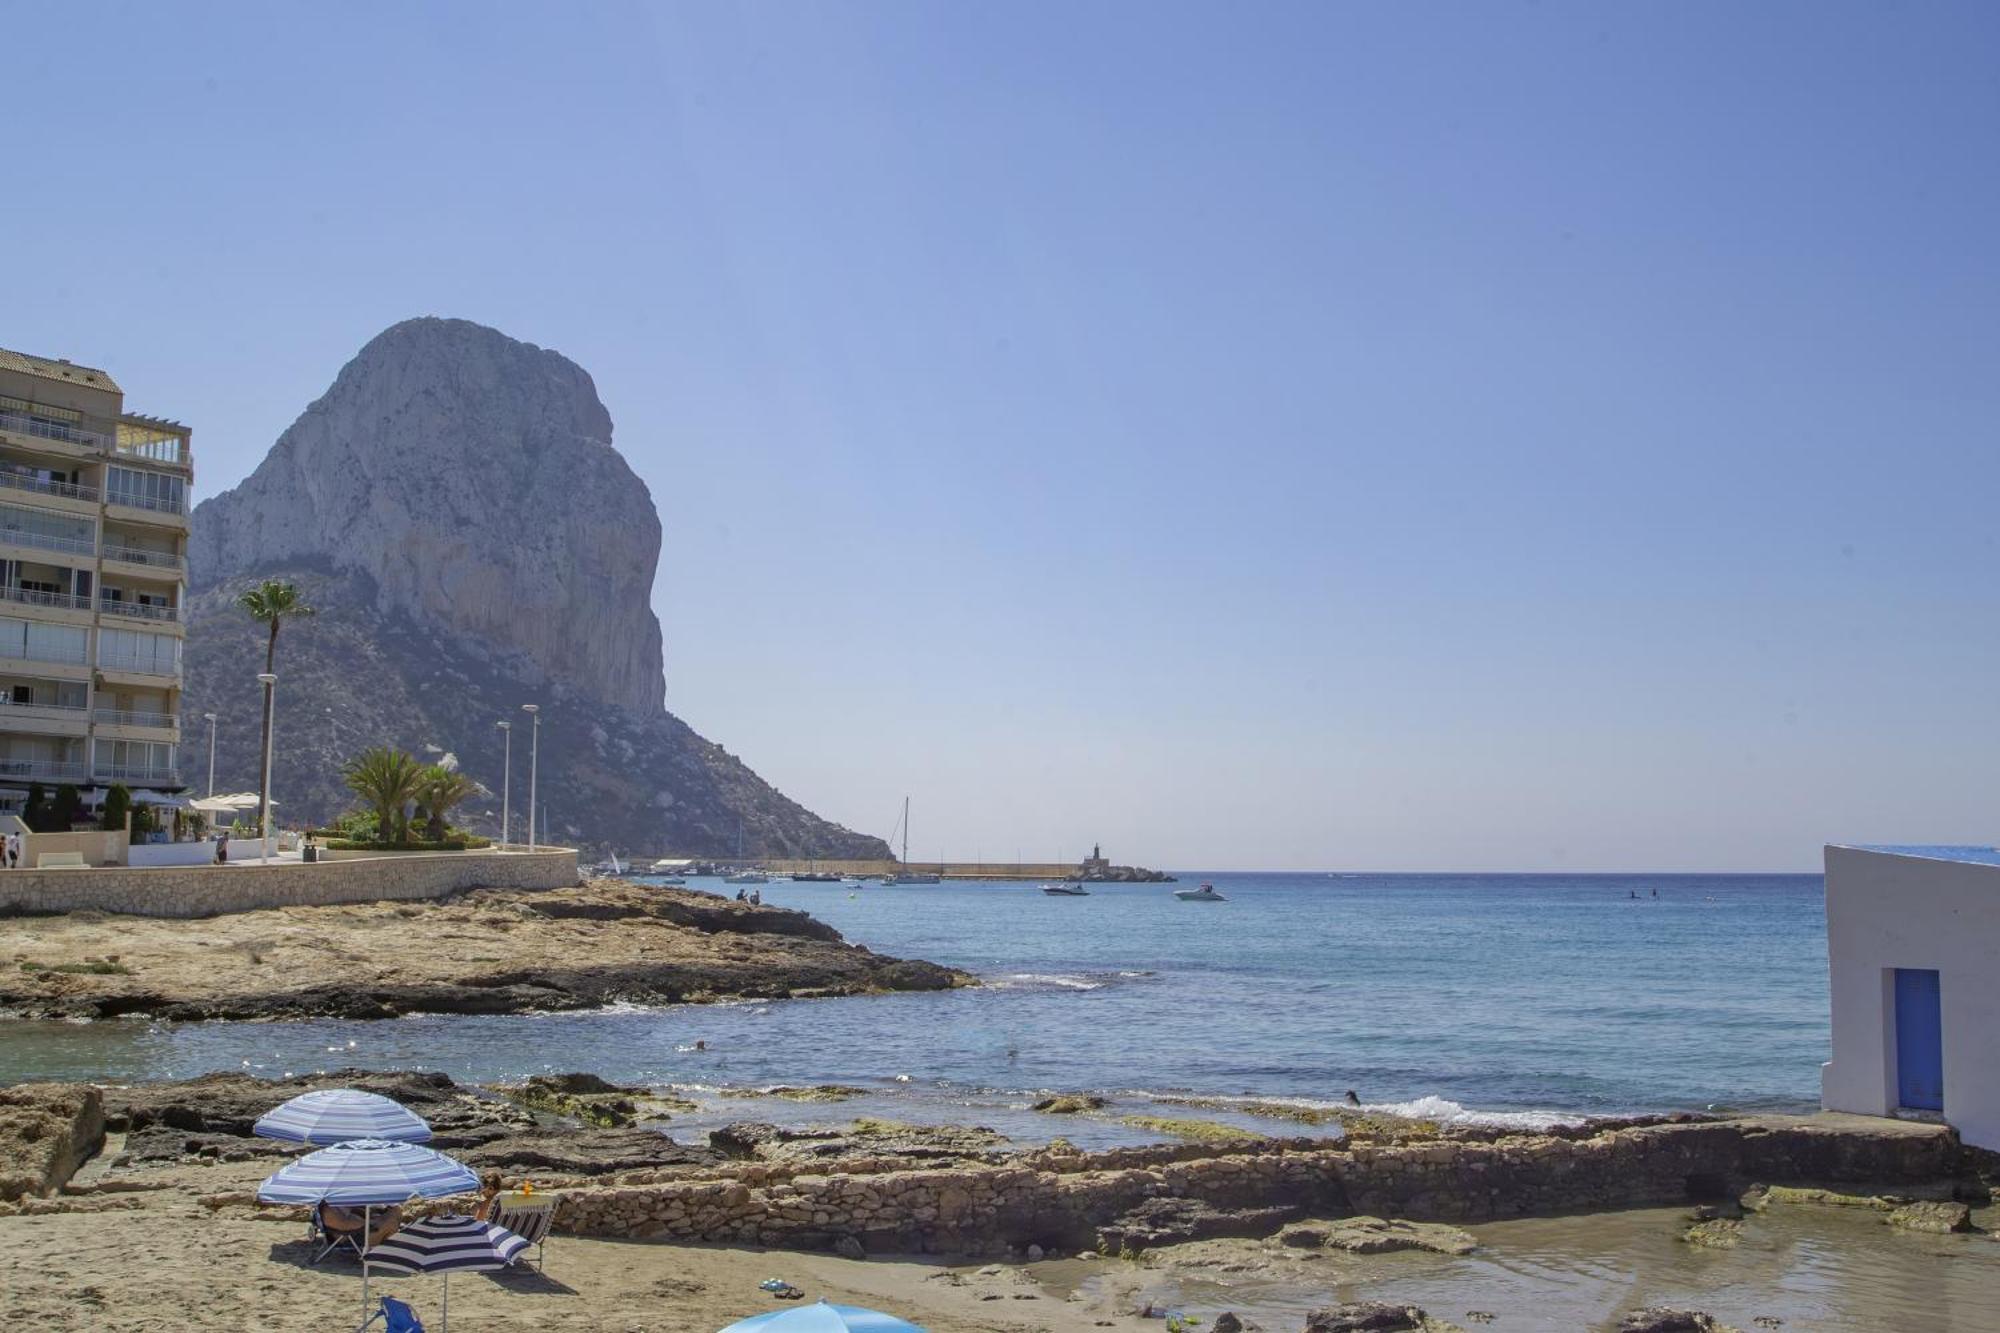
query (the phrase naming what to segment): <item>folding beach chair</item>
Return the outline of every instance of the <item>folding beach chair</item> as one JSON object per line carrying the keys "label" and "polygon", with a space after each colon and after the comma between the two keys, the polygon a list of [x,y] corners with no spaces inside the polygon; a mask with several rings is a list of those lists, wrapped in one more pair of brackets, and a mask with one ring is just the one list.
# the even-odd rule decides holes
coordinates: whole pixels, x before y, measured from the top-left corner
{"label": "folding beach chair", "polygon": [[361,1326],[365,1330],[379,1319],[384,1322],[384,1333],[425,1333],[424,1326],[409,1305],[393,1297],[380,1297],[380,1307]]}
{"label": "folding beach chair", "polygon": [[323,1215],[324,1203],[314,1204],[309,1214],[308,1223],[310,1240],[321,1247],[311,1260],[315,1265],[336,1250],[346,1248],[357,1260],[363,1257],[361,1231],[333,1231],[326,1227]]}
{"label": "folding beach chair", "polygon": [[510,1192],[496,1196],[486,1220],[516,1234],[536,1247],[535,1269],[539,1272],[544,1270],[544,1246],[551,1227],[558,1199],[552,1194]]}

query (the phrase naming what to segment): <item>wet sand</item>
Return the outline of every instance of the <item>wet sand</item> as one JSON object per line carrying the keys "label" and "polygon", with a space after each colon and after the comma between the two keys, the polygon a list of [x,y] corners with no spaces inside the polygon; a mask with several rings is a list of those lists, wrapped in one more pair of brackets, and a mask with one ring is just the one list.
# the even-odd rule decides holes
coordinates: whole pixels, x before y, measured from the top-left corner
{"label": "wet sand", "polygon": [[[1650,1209],[1470,1225],[1480,1249],[1464,1258],[1417,1252],[1372,1256],[1292,1251],[1268,1242],[1216,1241],[1173,1247],[1126,1266],[1066,1262],[1035,1266],[1054,1295],[1076,1290],[1093,1300],[1147,1298],[1169,1307],[1204,1313],[1228,1309],[1271,1330],[1294,1333],[1310,1310],[1337,1300],[1386,1300],[1422,1306],[1435,1318],[1500,1330],[1570,1329],[1611,1330],[1629,1309],[1661,1305],[1706,1311],[1728,1326],[1746,1330],[1775,1327],[1795,1333],[1903,1333],[1989,1333],[2000,1326],[2000,1243],[1985,1229],[2000,1226],[2000,1207],[1976,1211],[1980,1233],[1926,1236],[1892,1229],[1873,1211],[1825,1206],[1791,1206],[1748,1216],[1736,1249],[1706,1249],[1680,1240],[1690,1215],[1686,1208]],[[1474,1311],[1495,1316],[1489,1323],[1468,1318]]]}

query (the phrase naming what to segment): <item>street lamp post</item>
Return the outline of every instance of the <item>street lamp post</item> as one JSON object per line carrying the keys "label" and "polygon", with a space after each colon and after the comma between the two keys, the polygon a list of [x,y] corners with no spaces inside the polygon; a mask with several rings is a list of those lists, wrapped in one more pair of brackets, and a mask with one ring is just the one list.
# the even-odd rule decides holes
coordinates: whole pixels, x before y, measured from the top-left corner
{"label": "street lamp post", "polygon": [[511,827],[510,799],[511,795],[511,723],[502,719],[496,725],[503,733],[503,805],[500,846],[504,850],[508,847]]}
{"label": "street lamp post", "polygon": [[209,751],[207,796],[213,798],[215,790],[215,769],[217,714],[209,712],[203,715],[210,726],[211,733]]}
{"label": "street lamp post", "polygon": [[539,719],[539,706],[535,704],[524,704],[521,709],[531,717],[531,754],[530,787],[528,806],[529,840],[529,852],[536,851],[536,823],[537,801]]}
{"label": "street lamp post", "polygon": [[270,803],[272,739],[276,674],[258,673],[258,680],[264,685],[265,701],[265,750],[263,768],[263,787],[260,795],[262,852],[262,860],[267,865],[271,857],[271,822]]}

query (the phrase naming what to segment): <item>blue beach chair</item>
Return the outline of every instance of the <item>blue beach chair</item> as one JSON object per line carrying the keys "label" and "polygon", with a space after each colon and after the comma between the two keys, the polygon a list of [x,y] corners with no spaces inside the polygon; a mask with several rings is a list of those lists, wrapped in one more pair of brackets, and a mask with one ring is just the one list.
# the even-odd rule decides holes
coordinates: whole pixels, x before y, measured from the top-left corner
{"label": "blue beach chair", "polygon": [[380,1298],[380,1308],[361,1326],[365,1330],[379,1319],[384,1323],[384,1333],[425,1333],[424,1328],[411,1306],[401,1301],[387,1296]]}

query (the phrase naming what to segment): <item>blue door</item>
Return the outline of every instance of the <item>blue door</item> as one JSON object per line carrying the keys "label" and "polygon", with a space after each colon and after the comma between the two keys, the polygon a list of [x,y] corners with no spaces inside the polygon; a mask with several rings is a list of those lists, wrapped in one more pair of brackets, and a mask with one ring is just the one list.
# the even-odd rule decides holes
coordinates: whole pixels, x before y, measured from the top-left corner
{"label": "blue door", "polygon": [[1936,969],[1895,969],[1895,1013],[1899,1103],[1904,1108],[1943,1111],[1943,1088],[1940,975]]}

